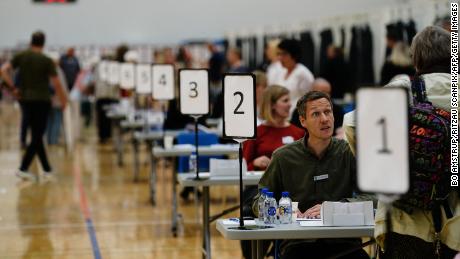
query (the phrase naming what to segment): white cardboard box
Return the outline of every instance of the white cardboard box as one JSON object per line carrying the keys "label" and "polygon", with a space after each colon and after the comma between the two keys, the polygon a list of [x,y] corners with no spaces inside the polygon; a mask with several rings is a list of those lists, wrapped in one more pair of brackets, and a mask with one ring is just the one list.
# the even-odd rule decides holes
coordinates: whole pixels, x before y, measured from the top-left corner
{"label": "white cardboard box", "polygon": [[375,225],[374,220],[373,205],[372,201],[356,202],[329,202],[327,201],[322,203],[321,212],[324,227],[325,226],[352,226],[371,225]]}
{"label": "white cardboard box", "polygon": [[[219,176],[224,176],[239,175],[239,163],[238,159],[219,159],[211,158],[210,161],[210,171],[212,177],[214,175]],[[244,175],[247,171],[247,166],[245,161],[243,158],[242,165],[242,169]]]}

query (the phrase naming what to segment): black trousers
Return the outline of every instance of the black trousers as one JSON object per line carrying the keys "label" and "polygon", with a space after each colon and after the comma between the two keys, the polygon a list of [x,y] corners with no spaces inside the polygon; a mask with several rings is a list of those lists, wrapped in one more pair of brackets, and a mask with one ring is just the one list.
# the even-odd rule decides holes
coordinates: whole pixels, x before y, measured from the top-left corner
{"label": "black trousers", "polygon": [[[435,250],[435,244],[427,242],[419,238],[413,236],[407,235],[402,235],[394,232],[386,233],[385,239],[386,245],[386,249],[385,253],[381,252],[380,258],[385,259],[428,259],[437,258]],[[442,243],[439,251],[441,259],[447,259],[454,258],[458,251],[454,251]]]}
{"label": "black trousers", "polygon": [[27,132],[27,131],[29,127],[28,123],[29,119],[27,118],[25,113],[24,110],[24,106],[22,102],[20,102],[21,113],[21,117],[20,134],[20,142],[22,146],[26,146]]}
{"label": "black trousers", "polygon": [[37,153],[43,168],[47,172],[52,171],[49,164],[44,146],[43,139],[44,134],[46,129],[48,117],[51,107],[51,103],[48,101],[24,101],[22,105],[25,118],[29,121],[27,122],[31,130],[32,136],[31,143],[27,147],[26,151],[24,155],[21,163],[20,170],[27,171],[35,155]]}
{"label": "black trousers", "polygon": [[98,136],[100,141],[103,142],[110,138],[111,136],[111,123],[110,119],[106,116],[105,110],[102,108],[106,105],[107,105],[118,102],[114,99],[108,98],[99,98],[101,99],[97,99],[96,104],[97,122]]}

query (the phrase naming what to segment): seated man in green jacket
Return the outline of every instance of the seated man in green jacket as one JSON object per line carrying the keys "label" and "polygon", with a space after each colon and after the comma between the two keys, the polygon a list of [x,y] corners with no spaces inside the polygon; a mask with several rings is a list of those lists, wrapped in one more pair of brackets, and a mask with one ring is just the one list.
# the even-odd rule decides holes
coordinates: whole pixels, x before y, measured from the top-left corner
{"label": "seated man in green jacket", "polygon": [[[332,137],[334,130],[334,119],[332,111],[332,103],[330,98],[327,94],[316,91],[311,91],[304,95],[297,103],[297,108],[302,126],[308,130],[308,134],[304,138],[280,148],[274,152],[269,166],[259,183],[259,188],[267,187],[270,191],[274,192],[275,198],[279,201],[282,191],[288,191],[292,200],[299,202],[299,211],[304,212],[300,216],[311,218],[320,217],[321,205],[322,201],[339,201],[353,196],[355,184],[356,162],[347,142]],[[308,240],[284,240],[281,244],[280,249],[282,258],[326,258],[337,254],[360,244],[360,239],[310,239]],[[370,258],[363,249],[359,250],[342,258]],[[257,213],[258,195],[254,200],[253,209]]]}

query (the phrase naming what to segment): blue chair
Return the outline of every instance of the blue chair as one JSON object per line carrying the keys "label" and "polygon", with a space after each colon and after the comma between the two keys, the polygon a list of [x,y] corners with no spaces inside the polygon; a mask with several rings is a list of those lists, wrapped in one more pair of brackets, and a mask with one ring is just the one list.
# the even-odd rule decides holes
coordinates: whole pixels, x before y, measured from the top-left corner
{"label": "blue chair", "polygon": [[[218,143],[218,135],[211,133],[198,132],[198,140],[199,146],[206,146]],[[176,138],[178,144],[190,144],[195,145],[195,133],[180,133]],[[178,165],[177,169],[179,173],[189,172],[189,156],[179,156],[178,159]],[[199,162],[199,168],[201,172],[209,171],[209,158],[223,158],[223,156],[204,156],[200,155]]]}

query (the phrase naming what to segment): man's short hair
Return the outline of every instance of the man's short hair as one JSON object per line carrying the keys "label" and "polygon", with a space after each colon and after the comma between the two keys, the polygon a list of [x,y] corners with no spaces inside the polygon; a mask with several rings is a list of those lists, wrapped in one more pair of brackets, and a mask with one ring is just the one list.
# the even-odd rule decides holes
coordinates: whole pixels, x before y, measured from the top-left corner
{"label": "man's short hair", "polygon": [[37,31],[33,33],[31,39],[31,45],[34,46],[39,47],[43,47],[45,43],[45,34],[41,31]]}
{"label": "man's short hair", "polygon": [[333,106],[332,101],[329,95],[323,92],[317,91],[312,91],[308,92],[299,99],[296,106],[300,117],[306,118],[306,106],[307,102],[313,101],[316,100],[323,98],[327,99],[332,107]]}
{"label": "man's short hair", "polygon": [[413,63],[417,70],[421,72],[427,72],[434,68],[439,67],[450,67],[450,59],[451,55],[450,48],[450,42],[451,40],[450,33],[442,28],[437,26],[429,26],[417,34],[414,38],[412,42],[411,48]]}
{"label": "man's short hair", "polygon": [[297,62],[299,62],[301,58],[302,52],[300,44],[298,40],[292,39],[284,39],[278,44],[278,48],[286,52]]}

